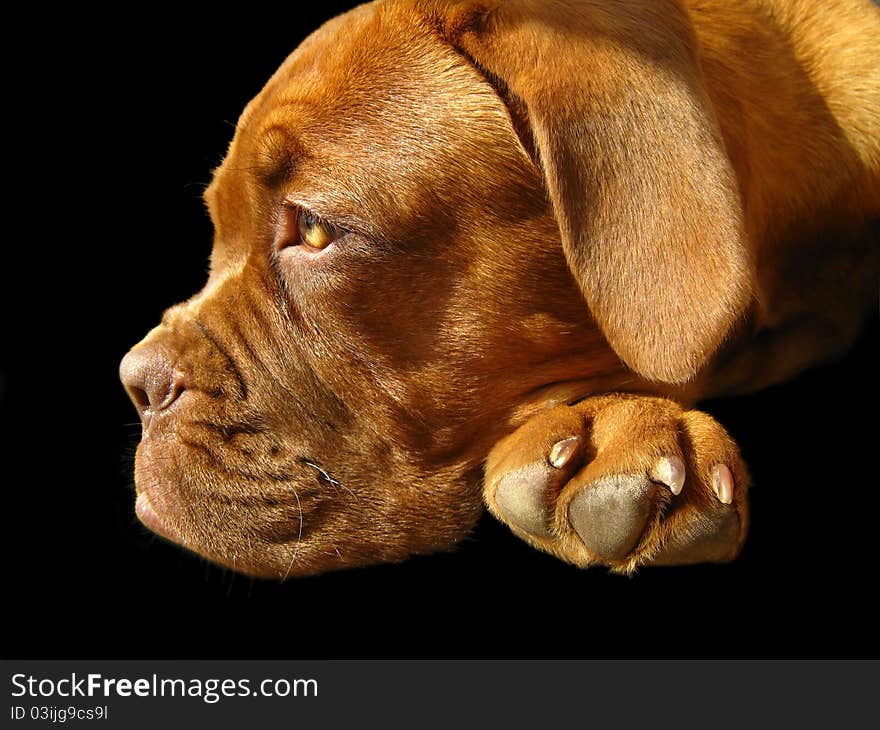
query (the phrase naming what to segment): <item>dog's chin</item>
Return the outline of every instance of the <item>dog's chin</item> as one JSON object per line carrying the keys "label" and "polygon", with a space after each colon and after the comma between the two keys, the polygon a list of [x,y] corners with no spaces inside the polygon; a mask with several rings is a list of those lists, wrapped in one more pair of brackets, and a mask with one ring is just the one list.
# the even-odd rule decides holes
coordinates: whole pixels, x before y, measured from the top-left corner
{"label": "dog's chin", "polygon": [[233,498],[226,498],[218,511],[216,499],[182,498],[177,474],[156,466],[170,460],[157,457],[141,444],[135,470],[136,494],[135,513],[139,521],[153,533],[213,563],[253,577],[275,579],[305,576],[335,569],[333,562],[315,562],[312,541],[303,540],[297,516],[290,520],[291,525],[283,530],[273,530],[274,535],[266,536],[254,523],[272,524],[271,518],[258,519],[244,503],[239,506]]}
{"label": "dog's chin", "polygon": [[354,495],[340,485],[316,489],[303,482],[292,483],[282,496],[269,497],[269,488],[260,488],[257,481],[232,481],[212,472],[209,463],[196,459],[169,434],[162,438],[145,437],[138,449],[135,468],[136,496],[135,513],[142,524],[155,534],[211,562],[252,577],[281,580],[382,563],[399,562],[411,556],[447,550],[469,533],[482,510],[480,499],[444,498],[439,503],[424,495],[428,502],[419,501],[422,509],[438,517],[425,522],[420,532],[411,512],[384,511],[389,505],[377,492]]}
{"label": "dog's chin", "polygon": [[218,565],[255,578],[280,579],[305,576],[334,569],[332,565],[309,565],[306,561],[307,553],[306,546],[294,541],[288,543],[270,544],[242,537],[243,549],[230,544],[228,533],[224,540],[215,542],[204,539],[199,530],[188,528],[181,516],[163,507],[156,507],[150,497],[150,490],[139,490],[135,504],[135,513],[140,522],[153,533],[196,555]]}
{"label": "dog's chin", "polygon": [[136,490],[135,513],[140,522],[154,533],[170,541],[186,546],[181,522],[182,512],[179,505],[174,505],[169,497],[173,491],[166,487],[165,480],[158,475],[153,467],[152,459],[144,456],[145,447],[141,444],[135,466],[135,478]]}
{"label": "dog's chin", "polygon": [[148,493],[145,490],[137,495],[135,506],[135,511],[136,515],[142,524],[158,535],[175,542],[180,542],[180,537],[162,518],[151,503]]}

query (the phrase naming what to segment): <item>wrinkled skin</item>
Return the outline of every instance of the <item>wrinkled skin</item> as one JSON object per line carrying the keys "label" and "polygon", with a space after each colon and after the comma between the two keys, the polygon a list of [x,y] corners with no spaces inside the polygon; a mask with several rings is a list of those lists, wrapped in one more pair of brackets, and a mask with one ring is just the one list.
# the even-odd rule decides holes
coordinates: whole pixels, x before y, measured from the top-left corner
{"label": "wrinkled skin", "polygon": [[[418,24],[399,18],[402,40],[390,48],[377,10],[367,6],[326,25],[291,56],[243,114],[227,157],[205,195],[216,230],[209,284],[191,300],[168,311],[122,369],[173,368],[181,391],[170,405],[153,414],[136,457],[140,516],[150,527],[210,559],[251,574],[276,577],[300,575],[445,549],[467,534],[481,512],[481,464],[492,443],[511,428],[514,410],[547,384],[594,375],[603,388],[629,376],[589,320],[558,245],[558,232],[537,172],[515,138],[500,100],[458,55],[434,42]],[[281,220],[297,204],[315,211],[347,232],[329,248],[317,254],[276,244]],[[340,90],[322,83],[346,67],[350,83]],[[389,135],[412,143],[384,148],[371,141]],[[549,282],[547,288],[523,288],[522,280]]]}
{"label": "wrinkled skin", "polygon": [[[172,310],[123,361],[120,374],[145,424],[136,459],[137,514],[150,529],[212,560],[251,575],[285,578],[448,549],[469,532],[485,505],[521,538],[571,563],[630,571],[641,565],[733,559],[746,535],[748,474],[732,441],[712,418],[687,409],[698,397],[761,388],[844,349],[857,333],[861,313],[876,291],[876,221],[880,204],[876,116],[844,94],[846,111],[832,120],[796,57],[768,71],[759,54],[739,52],[736,42],[779,53],[775,29],[723,4],[698,16],[704,59],[701,71],[688,13],[675,0],[617,5],[576,3],[412,2],[404,0],[363,6],[328,23],[297,48],[243,113],[229,150],[205,196],[216,232],[209,279],[203,291]],[[860,59],[870,59],[861,5],[848,4],[846,57],[822,70],[827,100],[861,76]],[[300,226],[307,212],[328,223],[332,241],[318,248],[305,245]],[[826,33],[819,24],[799,34],[803,54],[817,54]],[[808,136],[815,149],[808,159],[790,141]],[[797,27],[799,0],[782,1]],[[790,117],[807,130],[785,130],[778,122]]]}

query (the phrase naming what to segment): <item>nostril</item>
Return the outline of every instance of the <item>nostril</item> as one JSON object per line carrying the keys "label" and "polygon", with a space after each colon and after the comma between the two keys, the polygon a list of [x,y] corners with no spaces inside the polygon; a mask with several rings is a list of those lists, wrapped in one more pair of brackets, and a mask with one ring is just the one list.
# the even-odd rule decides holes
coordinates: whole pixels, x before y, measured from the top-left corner
{"label": "nostril", "polygon": [[144,427],[147,426],[152,415],[170,407],[185,389],[182,377],[175,369],[170,358],[162,347],[155,345],[144,345],[135,348],[124,357],[120,365],[120,377],[132,402],[140,414]]}
{"label": "nostril", "polygon": [[130,398],[139,412],[142,412],[150,406],[149,398],[146,392],[141,388],[136,385],[125,384],[125,387]]}
{"label": "nostril", "polygon": [[[174,373],[170,384],[163,385],[164,393],[157,393],[155,400],[156,405],[153,405],[153,410],[158,411],[168,408],[180,395],[184,389],[180,377]],[[151,400],[151,404],[155,402]]]}

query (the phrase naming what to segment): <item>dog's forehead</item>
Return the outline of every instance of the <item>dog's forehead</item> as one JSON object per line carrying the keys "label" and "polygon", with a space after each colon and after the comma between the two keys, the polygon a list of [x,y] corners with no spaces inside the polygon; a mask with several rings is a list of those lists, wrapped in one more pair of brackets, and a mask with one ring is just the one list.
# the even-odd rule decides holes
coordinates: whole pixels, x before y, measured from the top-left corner
{"label": "dog's forehead", "polygon": [[234,208],[243,186],[257,179],[264,184],[289,183],[298,190],[300,203],[340,217],[367,217],[377,225],[407,210],[426,210],[425,199],[437,191],[461,188],[461,181],[486,176],[487,168],[508,162],[510,167],[529,163],[526,154],[519,150],[504,105],[478,72],[439,38],[431,24],[416,13],[402,11],[403,3],[362,6],[328,23],[308,38],[283,64],[243,114],[229,152],[206,196],[217,207]]}

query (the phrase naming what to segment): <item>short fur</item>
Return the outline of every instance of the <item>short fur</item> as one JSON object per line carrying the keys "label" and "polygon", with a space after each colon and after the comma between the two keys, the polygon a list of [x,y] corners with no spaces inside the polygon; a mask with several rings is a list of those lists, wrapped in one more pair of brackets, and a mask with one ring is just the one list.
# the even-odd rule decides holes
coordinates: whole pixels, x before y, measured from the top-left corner
{"label": "short fur", "polygon": [[[446,549],[468,533],[486,504],[526,540],[580,566],[601,563],[626,571],[646,563],[730,559],[745,538],[747,471],[722,427],[690,406],[700,398],[758,389],[842,352],[854,340],[877,290],[880,205],[880,11],[866,0],[688,0],[386,0],[357,8],[320,28],[289,57],[245,111],[205,198],[216,230],[209,281],[201,293],[172,309],[122,363],[122,377],[146,421],[136,463],[140,515],[152,528],[202,555],[246,573],[283,578]],[[675,498],[648,483],[646,525],[629,553],[607,558],[580,539],[571,510],[581,493],[620,475],[644,476],[664,453],[680,455],[687,467],[687,490]],[[546,472],[547,534],[524,531],[494,499],[506,475],[543,461],[555,440],[573,434],[585,440],[574,471]],[[345,234],[319,256],[277,241],[286,216],[297,207],[314,211]],[[738,489],[732,505],[721,507],[710,492],[717,464],[728,464]]]}

